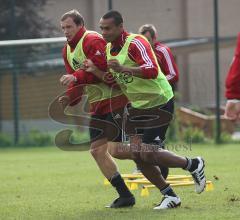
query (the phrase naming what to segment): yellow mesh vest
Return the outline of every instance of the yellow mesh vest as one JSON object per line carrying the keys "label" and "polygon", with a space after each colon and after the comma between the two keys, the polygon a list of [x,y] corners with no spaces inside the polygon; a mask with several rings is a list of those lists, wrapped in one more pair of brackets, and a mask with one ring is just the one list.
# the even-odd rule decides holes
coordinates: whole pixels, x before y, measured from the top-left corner
{"label": "yellow mesh vest", "polygon": [[[120,86],[122,91],[127,97],[132,104],[133,107],[142,109],[149,108],[164,104],[173,97],[172,89],[165,76],[161,71],[160,67],[158,65],[158,75],[156,79],[145,79],[137,77],[130,73],[118,73],[111,70],[111,72]],[[112,56],[110,52],[111,47],[111,43],[107,43],[107,60],[113,59],[117,59],[121,65],[130,67],[134,67],[139,66],[135,62],[130,59],[128,55],[128,49],[131,42],[136,36],[140,36],[144,38],[143,36],[134,34],[130,34],[127,38],[125,43],[120,52],[116,56]],[[157,64],[158,63],[156,58],[154,54],[154,58]]]}
{"label": "yellow mesh vest", "polygon": [[[89,104],[90,103],[92,103],[104,100],[109,99],[112,97],[117,97],[115,96],[123,95],[122,94],[121,90],[113,89],[112,89],[107,85],[104,83],[99,83],[101,82],[93,84],[89,84],[84,87],[84,92],[88,97]],[[71,53],[71,49],[69,45],[67,43],[67,59],[71,67],[75,70],[80,69],[83,62],[86,58],[86,57],[83,50],[82,44],[84,39],[86,35],[90,33],[94,33],[99,34],[96,32],[90,31],[86,31],[79,42],[78,43],[75,49]]]}

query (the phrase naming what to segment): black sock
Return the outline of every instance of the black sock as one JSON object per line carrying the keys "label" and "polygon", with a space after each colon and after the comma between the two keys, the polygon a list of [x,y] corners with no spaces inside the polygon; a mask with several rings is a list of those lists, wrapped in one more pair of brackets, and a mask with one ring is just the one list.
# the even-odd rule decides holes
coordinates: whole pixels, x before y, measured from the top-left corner
{"label": "black sock", "polygon": [[199,160],[195,158],[196,159],[191,159],[186,157],[187,161],[187,163],[186,167],[182,168],[191,172],[192,172],[197,169],[199,162]]}
{"label": "black sock", "polygon": [[131,192],[129,190],[120,174],[117,171],[117,173],[113,175],[109,181],[112,185],[114,187],[115,187],[120,197],[129,197],[133,196]]}
{"label": "black sock", "polygon": [[177,197],[177,196],[173,190],[172,189],[170,185],[169,184],[167,185],[162,189],[159,191],[164,195],[169,195],[167,196]]}

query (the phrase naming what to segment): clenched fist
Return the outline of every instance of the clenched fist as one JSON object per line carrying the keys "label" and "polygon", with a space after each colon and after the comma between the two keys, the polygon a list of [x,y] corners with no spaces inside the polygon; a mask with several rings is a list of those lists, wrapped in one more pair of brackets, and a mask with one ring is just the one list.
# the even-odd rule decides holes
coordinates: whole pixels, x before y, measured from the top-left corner
{"label": "clenched fist", "polygon": [[65,74],[67,75],[63,75],[60,79],[60,83],[64,86],[67,86],[71,84],[72,82],[76,82],[77,81],[76,77],[70,74]]}
{"label": "clenched fist", "polygon": [[109,60],[107,63],[109,69],[110,68],[114,71],[119,73],[123,72],[124,68],[123,67],[119,62],[119,61],[115,59],[111,59],[113,60]]}
{"label": "clenched fist", "polygon": [[225,112],[225,117],[231,120],[236,121],[240,121],[240,101],[238,102],[233,102],[230,100],[228,101],[227,102]]}
{"label": "clenched fist", "polygon": [[62,106],[64,110],[67,106],[68,106],[70,102],[70,98],[67,96],[60,96],[58,100],[58,101]]}

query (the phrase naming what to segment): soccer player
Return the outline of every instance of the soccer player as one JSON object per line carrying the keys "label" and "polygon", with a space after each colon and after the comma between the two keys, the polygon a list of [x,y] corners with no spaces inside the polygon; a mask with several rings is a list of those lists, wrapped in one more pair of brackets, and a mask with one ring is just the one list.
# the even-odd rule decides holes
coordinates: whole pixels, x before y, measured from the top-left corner
{"label": "soccer player", "polygon": [[[204,162],[202,158],[198,157],[193,159],[176,155],[169,151],[159,148],[155,149],[154,140],[159,135],[159,130],[163,124],[156,124],[156,121],[160,123],[169,123],[168,116],[173,114],[173,93],[170,85],[160,69],[153,51],[148,41],[140,35],[130,34],[125,31],[123,27],[123,19],[121,14],[116,11],[109,11],[100,19],[100,28],[104,39],[108,42],[106,51],[109,68],[123,92],[128,98],[132,106],[129,110],[129,125],[132,125],[132,122],[136,123],[137,133],[133,133],[136,129],[130,129],[130,150],[128,159],[134,160],[146,178],[156,186],[164,196],[160,203],[153,209],[165,209],[178,207],[181,203],[180,199],[166,182],[157,166],[164,166],[169,167],[182,168],[188,171],[192,174],[195,184],[195,189],[197,193],[203,192],[206,184],[206,179],[204,173]],[[91,71],[96,74],[102,72],[88,59],[87,67],[87,71]],[[124,153],[124,156],[121,158],[121,151],[115,150],[112,154],[119,159],[127,159],[127,149]],[[110,151],[119,147],[122,143],[110,142]],[[131,80],[125,80],[127,72],[132,77]],[[149,120],[148,116],[157,116],[155,120]],[[126,129],[129,130],[128,123]]]}
{"label": "soccer player", "polygon": [[179,76],[179,72],[172,53],[169,47],[168,47],[164,44],[158,41],[157,40],[157,31],[154,25],[150,24],[145,24],[140,27],[138,32],[147,38],[153,49],[155,53],[157,60],[162,72],[163,72],[171,86],[172,86],[173,90],[175,90],[176,84],[178,82]]}
{"label": "soccer player", "polygon": [[[150,24],[145,24],[140,27],[138,32],[147,38],[153,49],[162,72],[163,72],[171,86],[172,86],[173,91],[174,91],[176,87],[176,83],[178,82],[179,76],[179,72],[172,53],[169,47],[168,47],[164,44],[160,43],[157,39],[157,31],[154,25]],[[162,126],[162,127],[159,134],[159,139],[162,141],[160,142],[164,143],[165,137],[168,126]],[[169,172],[167,167],[161,167],[162,176],[166,179],[168,175],[168,171]],[[162,148],[165,148],[164,144],[163,145],[162,143]],[[140,171],[138,168],[136,169]]]}
{"label": "soccer player", "polygon": [[238,35],[237,41],[237,45],[235,50],[235,54],[228,73],[226,79],[226,91],[225,95],[228,100],[227,100],[225,112],[225,116],[231,120],[240,122],[240,32]]}
{"label": "soccer player", "polygon": [[[88,101],[90,104],[90,111],[92,114],[90,122],[90,136],[91,142],[90,151],[101,171],[104,175],[116,189],[120,197],[110,206],[113,208],[132,206],[136,203],[134,197],[127,187],[117,168],[116,164],[107,150],[107,144],[109,131],[104,129],[102,134],[100,130],[94,129],[94,122],[98,120],[103,124],[105,120],[114,125],[115,121],[113,120],[111,112],[116,110],[125,106],[128,101],[127,99],[120,89],[117,89],[110,87],[97,78],[94,74],[84,71],[84,59],[91,59],[96,66],[103,71],[106,71],[107,67],[107,63],[105,53],[105,49],[106,43],[102,37],[98,33],[86,30],[83,17],[77,10],[71,10],[63,15],[61,19],[61,27],[67,39],[67,43],[63,49],[63,57],[67,73],[60,78],[61,85],[68,86],[68,91],[66,95],[59,98],[59,102],[63,104],[64,106],[77,104],[80,101],[82,93],[88,95]],[[117,141],[121,142],[121,133],[116,138]],[[80,89],[79,85],[83,85],[83,89]]]}

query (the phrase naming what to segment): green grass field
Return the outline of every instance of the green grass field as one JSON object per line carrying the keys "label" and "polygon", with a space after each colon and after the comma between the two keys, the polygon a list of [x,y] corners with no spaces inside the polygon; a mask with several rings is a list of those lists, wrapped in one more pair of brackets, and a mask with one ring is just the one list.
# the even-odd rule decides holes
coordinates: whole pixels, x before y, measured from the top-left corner
{"label": "green grass field", "polygon": [[[175,188],[182,201],[182,207],[173,210],[159,211],[152,210],[153,206],[162,199],[158,190],[152,190],[149,197],[140,197],[140,191],[133,191],[136,197],[137,203],[133,208],[121,209],[116,210],[103,208],[104,206],[112,201],[117,195],[111,187],[103,185],[103,178],[89,152],[64,152],[55,147],[18,149],[10,148],[0,150],[0,220],[13,219],[105,219],[185,219],[240,219],[240,190],[239,183],[240,179],[239,164],[240,146],[236,145],[223,145],[219,146],[209,145],[193,145],[190,150],[182,147],[178,149],[178,153],[182,155],[201,155],[205,158],[207,179],[213,181],[214,185],[214,191],[208,192],[198,195],[194,191],[193,187],[179,188]],[[117,161],[121,172],[124,173],[131,172],[134,166],[131,161]],[[171,173],[176,174],[185,173],[184,171],[176,169],[172,169]]]}

